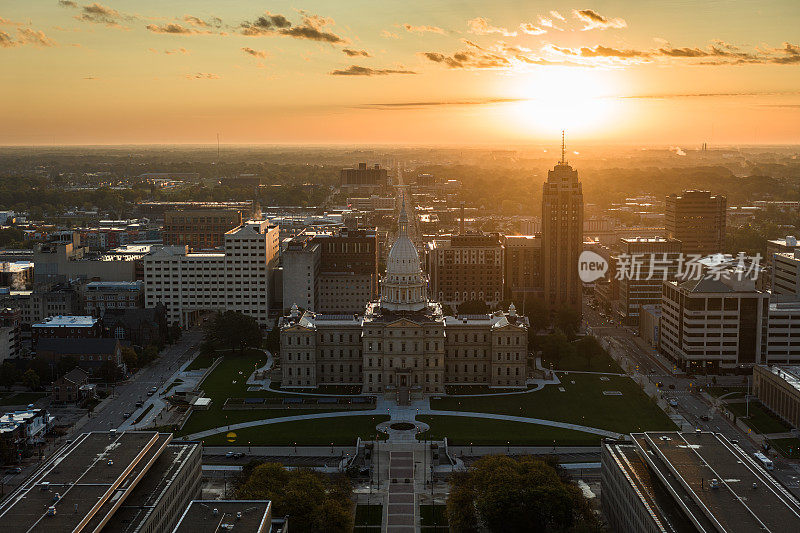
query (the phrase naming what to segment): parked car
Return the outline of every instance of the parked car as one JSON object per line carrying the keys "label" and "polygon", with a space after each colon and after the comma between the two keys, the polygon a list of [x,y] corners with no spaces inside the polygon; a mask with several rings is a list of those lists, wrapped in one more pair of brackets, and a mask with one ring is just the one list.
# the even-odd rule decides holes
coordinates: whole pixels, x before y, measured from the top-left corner
{"label": "parked car", "polygon": [[124,419],[128,419],[131,415],[132,414],[128,412],[124,412],[126,413],[123,413],[123,417]]}
{"label": "parked car", "polygon": [[147,393],[149,397],[155,394],[158,390],[158,388],[154,386],[149,389]]}
{"label": "parked car", "polygon": [[677,399],[673,398],[670,398],[668,404],[673,407],[677,407],[678,406],[678,402]]}
{"label": "parked car", "polygon": [[143,406],[143,402],[144,401],[140,400],[135,403],[136,407],[139,408]]}
{"label": "parked car", "polygon": [[226,458],[233,458],[235,455],[236,454],[232,451],[227,451],[225,455]]}

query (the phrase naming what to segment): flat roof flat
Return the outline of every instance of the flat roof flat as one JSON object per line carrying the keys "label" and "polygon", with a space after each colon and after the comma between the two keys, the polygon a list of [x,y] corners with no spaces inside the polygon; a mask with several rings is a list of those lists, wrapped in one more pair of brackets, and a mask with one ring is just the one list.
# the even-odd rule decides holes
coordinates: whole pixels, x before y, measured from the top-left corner
{"label": "flat roof flat", "polygon": [[[193,500],[187,508],[172,533],[215,533],[220,530],[244,533],[251,533],[269,532],[271,528],[271,502],[267,500]],[[223,528],[223,524],[229,527]],[[241,513],[240,517],[236,513]]]}
{"label": "flat roof flat", "polygon": [[45,318],[43,321],[32,324],[32,328],[69,327],[92,327],[97,323],[98,319],[92,316],[74,315],[59,315]]}
{"label": "flat roof flat", "polygon": [[[0,505],[0,521],[13,525],[16,529],[27,532],[82,531],[91,521],[102,525],[116,509],[115,504],[139,479],[151,464],[151,460],[161,452],[171,439],[171,434],[162,434],[152,431],[118,433],[106,432],[95,432],[83,434],[70,444],[65,446],[50,458]],[[55,507],[55,515],[47,515],[50,507]]]}
{"label": "flat roof flat", "polygon": [[[704,515],[721,531],[735,533],[748,533],[754,531],[771,531],[776,532],[800,530],[800,502],[781,486],[746,453],[723,437],[716,433],[647,432],[632,435],[635,445],[639,447],[640,453],[663,480],[668,475],[673,477]],[[711,484],[711,479],[716,479],[719,485],[714,489]],[[696,514],[693,519],[700,520]]]}

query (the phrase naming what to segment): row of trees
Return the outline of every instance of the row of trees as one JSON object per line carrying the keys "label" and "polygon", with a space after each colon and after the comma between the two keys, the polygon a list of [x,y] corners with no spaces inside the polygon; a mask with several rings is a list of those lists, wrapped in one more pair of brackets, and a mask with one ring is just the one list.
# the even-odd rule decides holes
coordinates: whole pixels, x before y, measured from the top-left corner
{"label": "row of trees", "polygon": [[454,533],[474,533],[487,530],[493,533],[588,532],[603,531],[602,526],[593,508],[580,489],[557,464],[556,458],[543,459],[530,457],[515,458],[499,455],[480,458],[467,472],[453,473],[450,482],[450,494],[447,501],[447,512],[450,531]]}

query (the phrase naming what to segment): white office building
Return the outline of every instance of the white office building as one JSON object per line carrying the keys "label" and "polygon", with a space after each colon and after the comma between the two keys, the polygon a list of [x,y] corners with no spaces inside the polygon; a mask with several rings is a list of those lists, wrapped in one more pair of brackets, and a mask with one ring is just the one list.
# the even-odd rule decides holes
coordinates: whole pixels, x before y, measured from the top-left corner
{"label": "white office building", "polygon": [[249,221],[225,234],[223,252],[190,253],[186,246],[165,246],[144,257],[145,307],[150,308],[162,303],[166,307],[168,323],[177,323],[184,327],[193,324],[204,311],[238,311],[256,318],[260,324],[267,326],[270,300],[271,275],[279,254],[279,228],[264,221]]}
{"label": "white office building", "polygon": [[772,264],[773,268],[772,277],[772,293],[782,299],[795,299],[800,298],[800,250],[796,250],[791,252],[774,253],[772,257]]}

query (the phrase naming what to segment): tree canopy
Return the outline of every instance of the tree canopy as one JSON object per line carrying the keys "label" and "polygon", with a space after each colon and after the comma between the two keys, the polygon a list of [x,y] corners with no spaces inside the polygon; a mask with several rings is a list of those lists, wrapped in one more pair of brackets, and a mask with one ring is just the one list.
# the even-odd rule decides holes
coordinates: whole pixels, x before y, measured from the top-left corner
{"label": "tree canopy", "polygon": [[448,519],[451,531],[457,533],[469,533],[485,530],[495,533],[519,533],[597,531],[603,530],[590,504],[584,497],[580,489],[559,470],[555,462],[533,457],[515,458],[500,455],[483,457],[466,472],[455,475],[451,478],[451,491],[447,503]]}
{"label": "tree canopy", "polygon": [[350,533],[353,529],[354,521],[353,506],[351,500],[352,488],[348,479],[343,476],[327,476],[321,473],[302,468],[289,471],[278,463],[264,463],[254,467],[238,489],[237,494],[238,499],[269,499],[273,506],[273,516],[279,517],[290,516],[291,532],[304,533]]}
{"label": "tree canopy", "polygon": [[255,318],[237,311],[224,311],[216,314],[206,331],[204,342],[217,349],[226,348],[233,350],[239,349],[242,354],[247,347],[260,347],[262,339],[262,333],[259,325]]}

